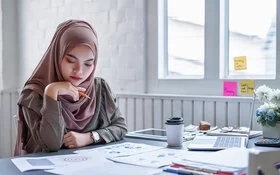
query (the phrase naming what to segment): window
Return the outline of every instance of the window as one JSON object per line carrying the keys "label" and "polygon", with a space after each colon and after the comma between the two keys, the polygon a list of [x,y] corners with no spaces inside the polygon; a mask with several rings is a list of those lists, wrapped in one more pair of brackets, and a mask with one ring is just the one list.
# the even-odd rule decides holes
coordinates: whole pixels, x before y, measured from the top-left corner
{"label": "window", "polygon": [[[180,6],[177,11],[171,10],[173,8],[170,3],[188,3],[188,0],[160,0],[156,1],[147,1],[147,18],[148,22],[147,29],[147,93],[163,93],[197,95],[217,95],[219,96],[223,94],[223,84],[226,80],[239,82],[239,80],[246,79],[251,79],[255,80],[255,87],[264,84],[275,88],[280,87],[279,75],[280,69],[280,62],[275,60],[280,56],[280,45],[276,45],[278,38],[276,32],[280,30],[276,22],[277,18],[279,22],[280,13],[276,11],[280,8],[280,4],[275,0],[226,0],[208,1],[192,0],[190,6],[195,9],[198,1],[202,3],[201,8],[197,8],[200,12],[203,21],[196,21],[205,30],[199,36],[204,39],[198,39],[194,41],[202,41],[201,47],[197,47],[193,42],[191,46],[195,46],[200,49],[191,49],[178,44],[172,46],[168,40],[176,41],[176,35],[180,39],[184,37],[179,37],[180,32],[172,33],[172,28],[168,25],[168,21],[179,22],[179,16],[175,21],[175,13],[179,13],[180,9],[185,9]],[[234,57],[246,56],[247,62],[247,69],[238,71],[234,69]],[[191,70],[191,63],[186,68],[181,61],[187,62],[194,59],[195,57],[200,64],[202,69],[197,68],[195,73],[190,73],[185,71]],[[178,59],[177,66],[171,67],[171,60],[175,58],[168,58],[173,55],[180,56],[179,48],[185,51],[188,59]],[[196,56],[192,55],[190,51],[195,51]],[[180,10],[186,13],[191,10]],[[191,39],[190,35],[186,35],[190,41]],[[158,7],[158,11],[153,10]]]}
{"label": "window", "polygon": [[165,61],[166,66],[165,75],[166,78],[186,77],[190,77],[203,78],[204,74],[204,9],[204,0],[170,0],[166,2],[167,6],[166,10],[167,16],[167,31],[164,32],[167,34],[167,43],[165,51],[167,51]]}
{"label": "window", "polygon": [[[276,70],[276,0],[221,0],[220,3],[220,33],[219,37],[220,51],[220,70],[219,74],[221,79],[244,79],[275,78]],[[205,65],[205,41],[206,37],[204,36],[205,30],[205,0],[165,0],[164,9],[165,25],[164,35],[166,35],[164,41],[164,50],[163,63],[159,68],[159,78],[171,78],[196,79],[205,78],[204,72],[205,68],[210,65]],[[247,66],[247,70],[234,70],[234,57],[246,56]]]}
{"label": "window", "polygon": [[204,0],[195,0],[197,1],[189,0],[172,0],[168,2],[168,7],[167,11],[168,21],[168,72],[167,76],[171,77],[178,76],[199,76],[203,77],[204,73]]}
{"label": "window", "polygon": [[[228,16],[228,26],[225,26],[225,32],[229,31],[228,42],[228,53],[225,53],[225,59],[228,60],[228,68],[224,78],[247,78],[252,79],[265,78],[263,79],[271,78],[275,78],[276,72],[276,0],[257,0],[259,1],[251,0],[228,0],[228,3],[225,3],[225,9],[230,9],[225,12],[225,16]],[[234,70],[234,58],[239,56],[246,56],[247,66],[247,70]],[[227,43],[227,38],[225,40]]]}

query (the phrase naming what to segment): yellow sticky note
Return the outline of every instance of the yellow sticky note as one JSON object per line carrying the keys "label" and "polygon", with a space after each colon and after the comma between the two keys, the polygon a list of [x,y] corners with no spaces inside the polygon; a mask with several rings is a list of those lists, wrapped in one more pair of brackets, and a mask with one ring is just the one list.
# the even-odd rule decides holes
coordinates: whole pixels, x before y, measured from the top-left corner
{"label": "yellow sticky note", "polygon": [[241,56],[237,57],[234,57],[234,70],[246,70],[247,69],[246,56]]}
{"label": "yellow sticky note", "polygon": [[243,94],[250,95],[254,94],[254,80],[240,80],[240,94]]}

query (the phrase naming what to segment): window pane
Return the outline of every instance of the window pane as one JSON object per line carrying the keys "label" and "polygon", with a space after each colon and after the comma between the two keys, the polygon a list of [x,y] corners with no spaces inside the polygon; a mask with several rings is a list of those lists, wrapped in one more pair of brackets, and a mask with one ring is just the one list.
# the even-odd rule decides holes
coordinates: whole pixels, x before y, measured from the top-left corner
{"label": "window pane", "polygon": [[[276,72],[276,4],[276,0],[229,0],[229,69],[229,77],[233,77],[239,75],[238,77],[241,78],[253,76],[255,77],[260,76],[275,76]],[[238,56],[246,56],[247,66],[247,70],[234,70],[234,57]]]}
{"label": "window pane", "polygon": [[168,64],[167,77],[180,77],[184,76],[186,78],[193,76],[204,76],[204,5],[204,0],[169,0],[167,4],[168,8],[167,7],[168,25]]}

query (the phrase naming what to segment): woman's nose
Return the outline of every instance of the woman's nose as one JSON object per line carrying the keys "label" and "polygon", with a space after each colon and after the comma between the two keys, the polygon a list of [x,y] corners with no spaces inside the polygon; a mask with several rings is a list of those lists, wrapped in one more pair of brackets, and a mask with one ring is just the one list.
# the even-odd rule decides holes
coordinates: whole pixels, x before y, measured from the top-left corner
{"label": "woman's nose", "polygon": [[73,71],[76,73],[82,73],[82,67],[78,62],[75,66]]}

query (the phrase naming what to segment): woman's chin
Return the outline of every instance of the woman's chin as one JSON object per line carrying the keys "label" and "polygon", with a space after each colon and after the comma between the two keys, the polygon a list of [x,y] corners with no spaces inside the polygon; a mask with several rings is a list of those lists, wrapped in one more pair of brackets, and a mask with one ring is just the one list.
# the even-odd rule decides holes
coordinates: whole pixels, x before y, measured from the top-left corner
{"label": "woman's chin", "polygon": [[80,85],[82,83],[78,81],[70,81],[72,85],[76,87]]}

